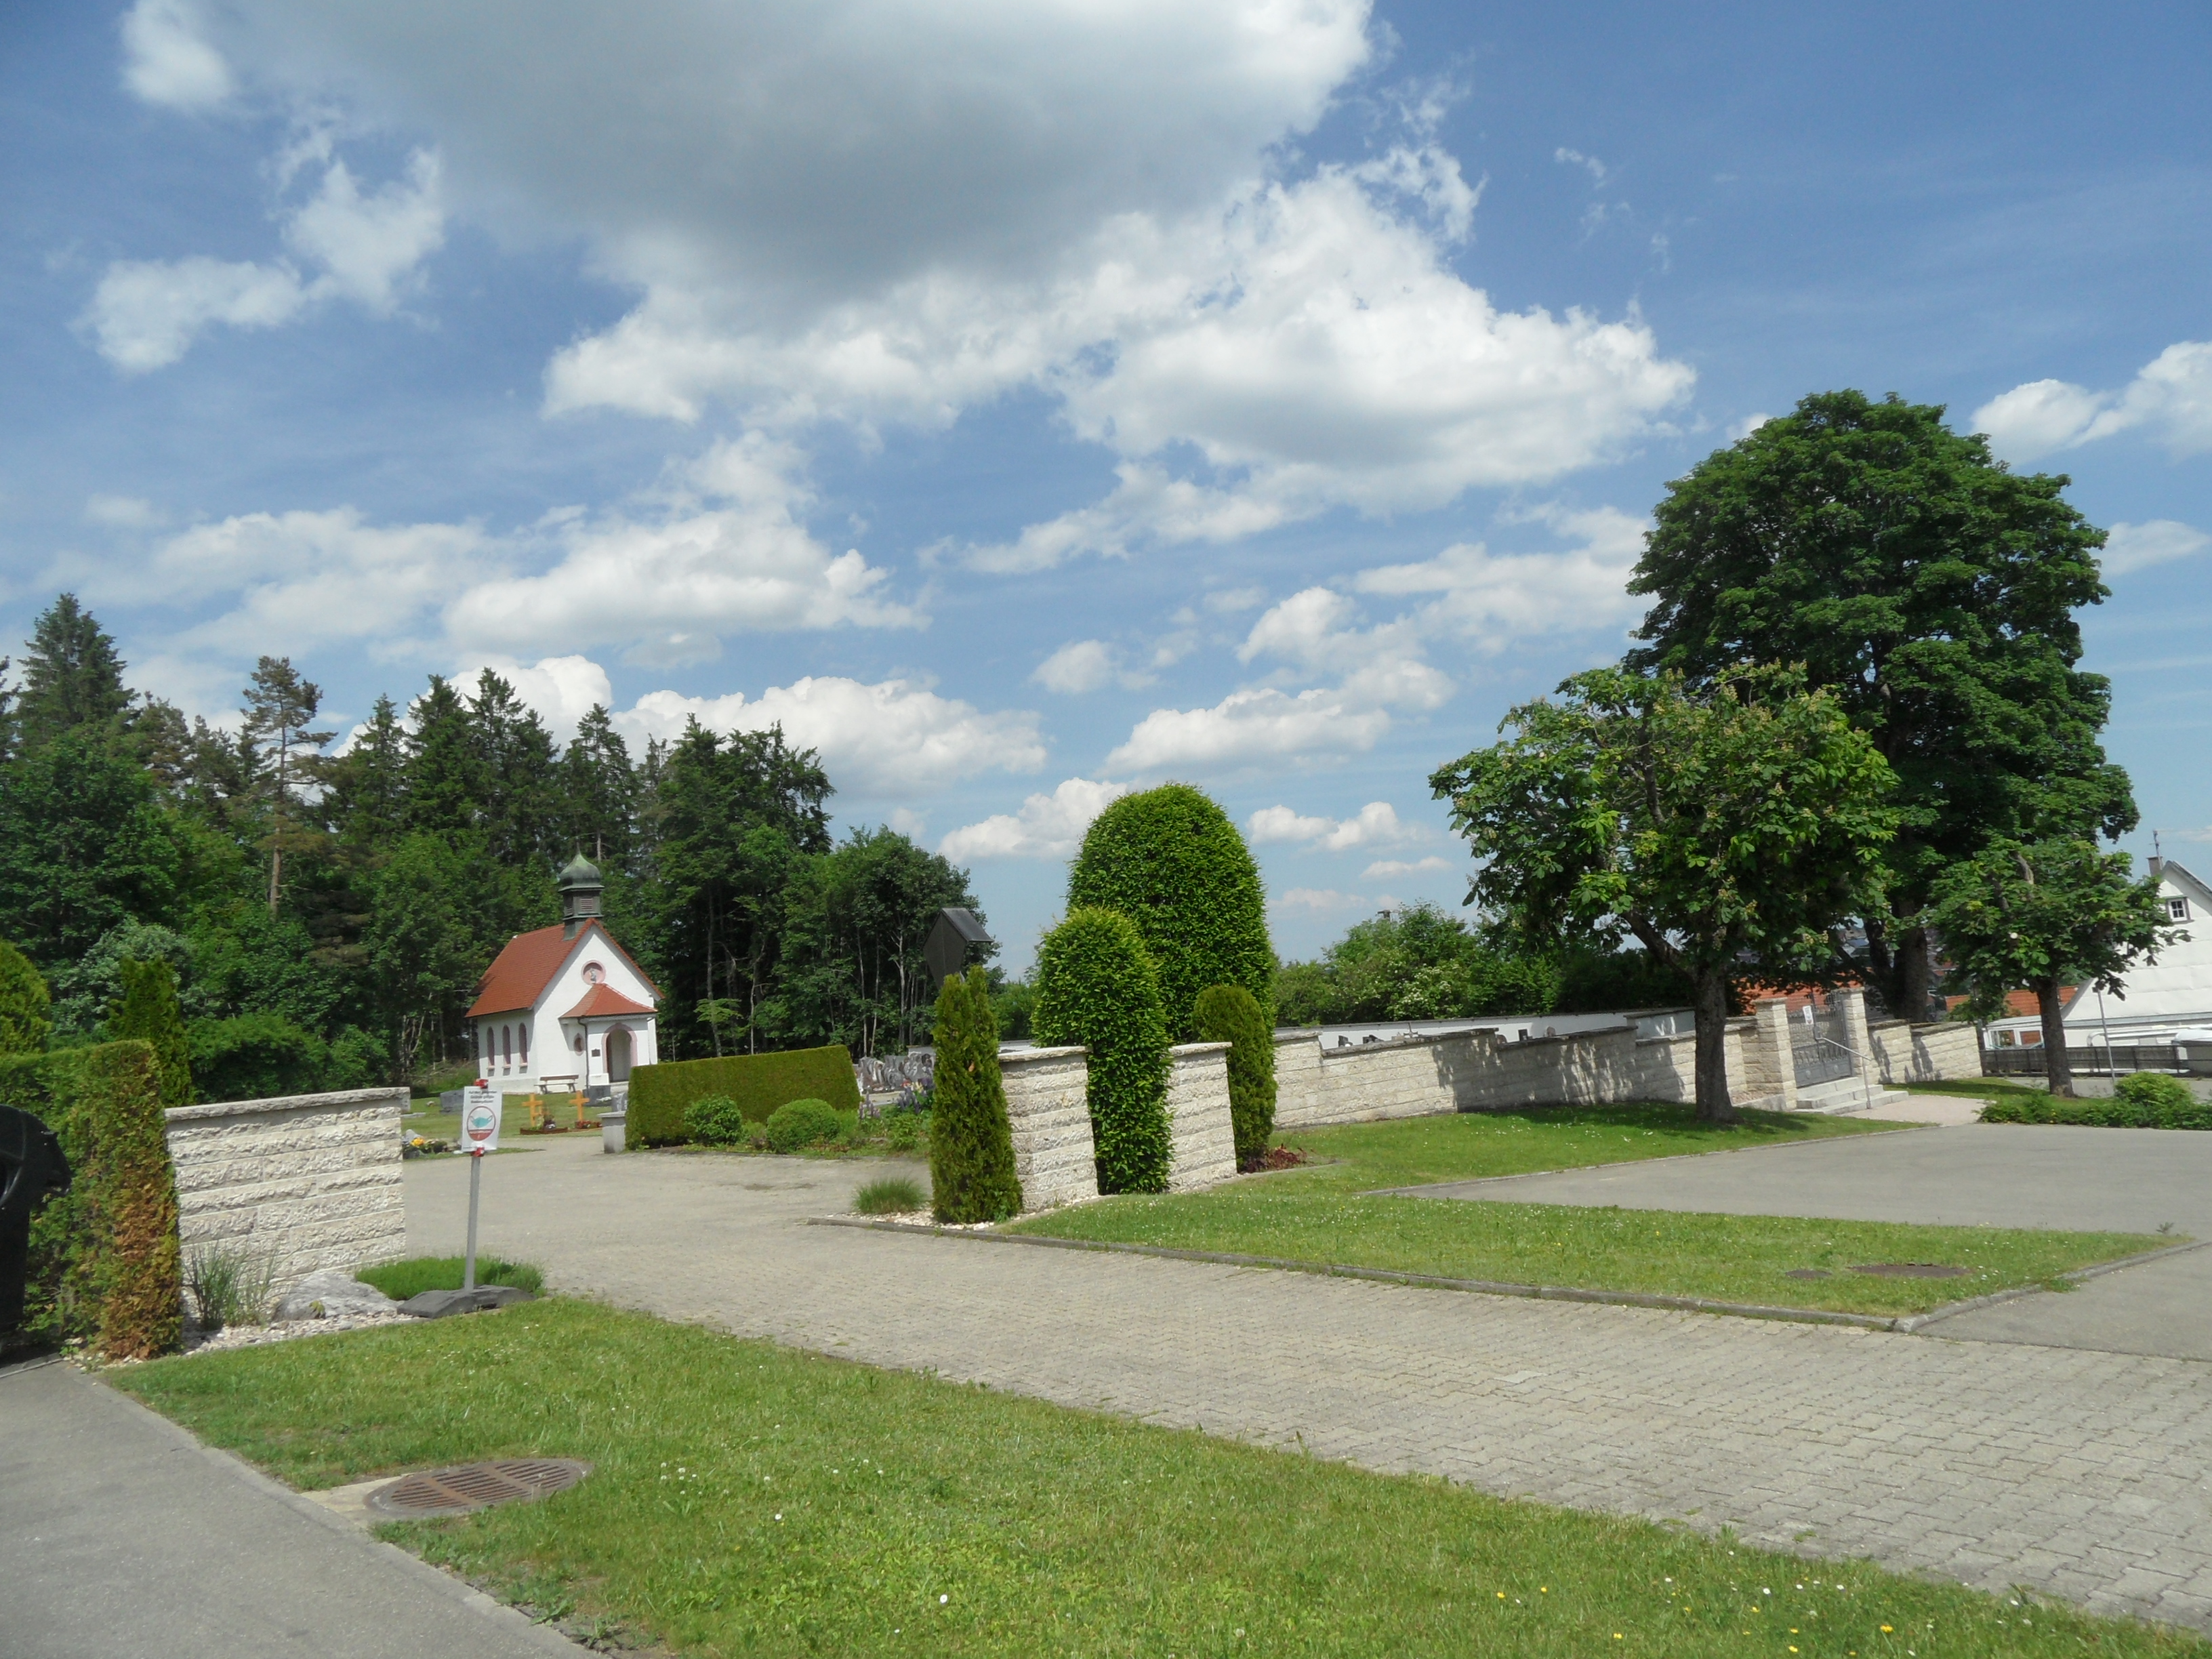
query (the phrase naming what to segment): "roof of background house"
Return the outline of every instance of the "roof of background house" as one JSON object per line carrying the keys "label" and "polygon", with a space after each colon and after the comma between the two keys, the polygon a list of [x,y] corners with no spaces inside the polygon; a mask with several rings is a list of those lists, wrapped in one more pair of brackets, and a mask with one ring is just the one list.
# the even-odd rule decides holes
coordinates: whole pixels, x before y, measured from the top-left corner
{"label": "roof of background house", "polygon": [[588,921],[573,941],[564,937],[564,927],[559,923],[515,936],[501,951],[483,977],[466,1018],[532,1009],[572,956],[594,932],[631,968],[657,998],[659,988],[597,919]]}
{"label": "roof of background house", "polygon": [[[2003,1012],[1996,1017],[2000,1019],[2035,1017],[2039,1014],[2039,1006],[2035,992],[2027,989],[2014,989],[2007,994]],[[2060,995],[2062,1008],[2070,1004],[2077,988],[2069,985],[2062,987]],[[1946,999],[1947,1008],[1954,1011],[1970,1000],[1964,996],[1952,996]]]}

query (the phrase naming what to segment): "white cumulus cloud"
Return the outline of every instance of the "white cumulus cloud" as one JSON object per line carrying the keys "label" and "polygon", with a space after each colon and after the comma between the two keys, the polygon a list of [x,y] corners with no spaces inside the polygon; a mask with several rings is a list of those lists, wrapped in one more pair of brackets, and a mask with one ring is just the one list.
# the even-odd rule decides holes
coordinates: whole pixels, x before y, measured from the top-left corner
{"label": "white cumulus cloud", "polygon": [[582,655],[549,657],[526,665],[507,656],[465,656],[457,665],[454,678],[465,689],[474,684],[482,670],[488,668],[513,685],[520,700],[537,711],[558,739],[565,742],[573,735],[580,720],[596,706],[612,707],[611,680],[600,665]]}
{"label": "white cumulus cloud", "polygon": [[2186,524],[2171,520],[2156,520],[2140,524],[2118,523],[2111,526],[2101,562],[2106,575],[2118,575],[2194,556],[2212,546],[2212,537]]}
{"label": "white cumulus cloud", "polygon": [[262,330],[289,324],[325,301],[344,298],[376,314],[389,314],[418,282],[421,263],[443,243],[446,222],[440,161],[430,151],[413,153],[403,177],[365,194],[342,159],[327,161],[316,192],[286,215],[283,240],[301,261],[226,261],[199,255],[168,260],[119,260],[107,266],[81,320],[103,356],[127,374],[145,373],[175,363],[210,325]]}
{"label": "white cumulus cloud", "polygon": [[1261,809],[1251,815],[1246,825],[1253,841],[1261,843],[1299,843],[1321,851],[1340,852],[1364,847],[1395,845],[1425,838],[1425,831],[1401,821],[1389,802],[1377,801],[1366,804],[1357,815],[1341,820],[1322,816],[1303,815],[1283,805]]}
{"label": "white cumulus cloud", "polygon": [[2130,430],[2142,428],[2178,456],[2212,451],[2212,342],[2180,342],[2167,348],[2118,391],[2094,391],[2075,384],[2049,379],[2027,383],[1998,396],[1973,412],[1973,426],[1989,435],[1993,449],[2009,460],[2024,463]]}
{"label": "white cumulus cloud", "polygon": [[953,830],[939,843],[939,853],[956,860],[1001,857],[1060,858],[1073,854],[1092,821],[1113,801],[1132,791],[1129,783],[1077,778],[1065,780],[1051,792],[1030,794],[1017,814],[998,814]]}
{"label": "white cumulus cloud", "polygon": [[677,737],[691,717],[716,732],[762,731],[779,724],[792,746],[817,750],[833,783],[843,793],[866,797],[895,792],[936,793],[963,779],[991,771],[1034,772],[1047,758],[1035,714],[1023,711],[987,713],[916,682],[897,678],[872,684],[842,677],[808,677],[750,698],[742,691],[709,699],[664,690],[648,693],[615,718],[633,741]]}
{"label": "white cumulus cloud", "polygon": [[1454,867],[1449,861],[1440,856],[1431,855],[1412,861],[1392,860],[1377,860],[1370,864],[1362,871],[1361,879],[1368,881],[1412,875],[1448,872]]}
{"label": "white cumulus cloud", "polygon": [[204,38],[200,14],[185,0],[138,0],[121,19],[124,85],[132,94],[148,103],[188,112],[209,109],[226,100],[234,90],[233,76],[222,57]]}
{"label": "white cumulus cloud", "polygon": [[1391,718],[1384,709],[1361,706],[1335,690],[1312,689],[1292,695],[1268,686],[1236,690],[1209,708],[1154,710],[1138,723],[1127,740],[1110,753],[1105,764],[1111,769],[1155,776],[1182,768],[1218,768],[1334,757],[1370,750],[1389,728]]}
{"label": "white cumulus cloud", "polygon": [[1269,908],[1275,910],[1322,914],[1339,913],[1350,909],[1365,908],[1367,902],[1361,896],[1332,890],[1298,887],[1269,896]]}
{"label": "white cumulus cloud", "polygon": [[1150,684],[1151,676],[1128,670],[1118,648],[1104,641],[1084,640],[1064,645],[1043,660],[1030,676],[1032,681],[1048,690],[1065,695],[1083,695],[1116,684],[1131,688]]}

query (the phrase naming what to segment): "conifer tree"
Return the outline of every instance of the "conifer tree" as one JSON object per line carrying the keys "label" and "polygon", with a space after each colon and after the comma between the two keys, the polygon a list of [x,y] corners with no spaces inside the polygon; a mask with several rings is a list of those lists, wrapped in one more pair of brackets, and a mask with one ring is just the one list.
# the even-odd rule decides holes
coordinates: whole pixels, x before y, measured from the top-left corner
{"label": "conifer tree", "polygon": [[195,1099],[186,1036],[173,968],[167,960],[125,961],[119,964],[124,994],[106,1022],[109,1041],[136,1039],[149,1042],[155,1053],[159,1091],[164,1109],[191,1104]]}
{"label": "conifer tree", "polygon": [[959,1224],[1000,1220],[1019,1212],[1022,1200],[999,1060],[997,1030],[984,969],[947,977],[936,1004],[936,1054],[930,1133],[933,1214],[939,1222]]}
{"label": "conifer tree", "polygon": [[1094,907],[1073,908],[1064,921],[1045,936],[1039,949],[1031,1029],[1038,1043],[1048,1046],[1082,1046],[1089,1051],[1087,1093],[1101,1193],[1165,1191],[1171,1155],[1171,1135],[1166,1111],[1170,1039],[1156,969],[1134,922],[1118,911]]}
{"label": "conifer tree", "polygon": [[269,878],[267,900],[270,915],[276,915],[283,890],[284,857],[289,836],[297,836],[301,815],[296,796],[301,785],[318,781],[322,770],[320,750],[331,741],[333,732],[307,731],[319,708],[320,688],[299,675],[288,659],[262,656],[245,694],[246,732],[257,739],[263,767],[256,782],[268,811]]}
{"label": "conifer tree", "polygon": [[111,637],[72,593],[64,592],[37,618],[23,664],[24,682],[16,708],[24,747],[39,748],[63,733],[84,727],[116,731],[131,700],[123,679],[124,664]]}
{"label": "conifer tree", "polygon": [[0,939],[0,1054],[43,1052],[52,1030],[51,997],[48,985],[29,960],[11,944]]}

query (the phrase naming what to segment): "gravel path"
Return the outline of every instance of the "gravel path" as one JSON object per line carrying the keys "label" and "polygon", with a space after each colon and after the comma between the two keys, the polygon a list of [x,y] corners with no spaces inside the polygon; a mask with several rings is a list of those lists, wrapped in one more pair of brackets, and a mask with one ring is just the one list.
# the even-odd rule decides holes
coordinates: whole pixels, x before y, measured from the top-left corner
{"label": "gravel path", "polygon": [[[835,1212],[884,1164],[664,1153],[608,1157],[580,1144],[486,1170],[482,1248],[544,1265],[551,1287],[887,1366],[933,1369],[947,1376],[1393,1470],[1425,1470],[1505,1494],[1736,1528],[1757,1543],[1955,1577],[1993,1590],[2023,1583],[2097,1608],[2212,1628],[2212,1367],[2185,1360],[1501,1298],[1195,1263],[807,1225],[806,1217]],[[451,1254],[465,1224],[465,1170],[426,1159],[408,1166],[410,1252]]]}

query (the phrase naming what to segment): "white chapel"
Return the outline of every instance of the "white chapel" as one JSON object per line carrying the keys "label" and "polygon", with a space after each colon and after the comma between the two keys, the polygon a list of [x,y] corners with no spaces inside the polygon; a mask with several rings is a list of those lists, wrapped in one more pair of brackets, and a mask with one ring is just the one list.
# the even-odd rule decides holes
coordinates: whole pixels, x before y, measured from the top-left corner
{"label": "white chapel", "polygon": [[479,1078],[489,1086],[507,1093],[531,1093],[627,1083],[633,1067],[657,1062],[657,987],[606,929],[599,916],[603,882],[599,870],[579,854],[558,876],[562,921],[514,937],[485,974],[468,1014]]}

